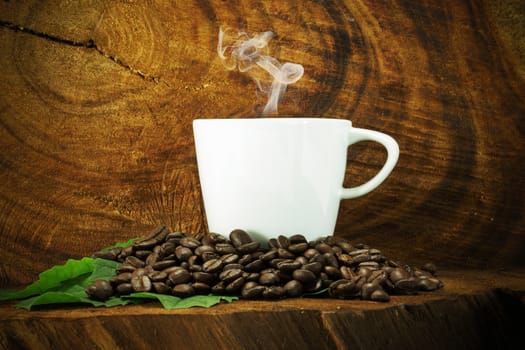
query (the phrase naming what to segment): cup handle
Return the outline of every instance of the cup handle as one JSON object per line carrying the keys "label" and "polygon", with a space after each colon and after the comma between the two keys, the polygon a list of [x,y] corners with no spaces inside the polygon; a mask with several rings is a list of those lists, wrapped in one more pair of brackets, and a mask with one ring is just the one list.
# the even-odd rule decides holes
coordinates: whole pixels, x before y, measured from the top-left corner
{"label": "cup handle", "polygon": [[342,188],[340,194],[341,199],[349,199],[358,197],[366,194],[373,190],[385,180],[391,172],[396,164],[399,157],[399,147],[396,141],[391,137],[383,133],[366,129],[356,128],[351,127],[348,136],[348,147],[355,143],[363,141],[373,141],[381,144],[387,149],[387,159],[381,170],[371,179],[367,182],[361,185],[349,188]]}

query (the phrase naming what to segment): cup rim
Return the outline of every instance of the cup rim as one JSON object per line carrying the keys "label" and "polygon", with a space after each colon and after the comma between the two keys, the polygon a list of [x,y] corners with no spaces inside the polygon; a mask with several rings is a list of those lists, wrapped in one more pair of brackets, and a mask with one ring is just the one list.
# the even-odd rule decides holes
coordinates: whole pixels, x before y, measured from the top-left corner
{"label": "cup rim", "polygon": [[333,118],[311,117],[267,117],[247,118],[243,117],[239,118],[232,117],[232,118],[221,117],[219,118],[198,118],[193,120],[193,124],[204,123],[267,123],[271,122],[284,123],[296,123],[300,124],[309,123],[316,123],[320,122],[325,123],[337,123],[346,124],[351,126],[352,124],[351,120],[340,118]]}

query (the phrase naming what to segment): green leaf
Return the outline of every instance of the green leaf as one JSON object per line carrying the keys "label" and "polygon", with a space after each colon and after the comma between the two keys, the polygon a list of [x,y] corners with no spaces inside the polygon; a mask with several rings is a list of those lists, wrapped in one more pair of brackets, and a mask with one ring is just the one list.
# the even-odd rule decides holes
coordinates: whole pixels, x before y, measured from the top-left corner
{"label": "green leaf", "polygon": [[115,248],[125,248],[132,245],[135,241],[144,237],[145,236],[142,236],[138,237],[132,238],[125,242],[118,242],[113,245],[106,247],[101,249],[101,251],[108,251]]}
{"label": "green leaf", "polygon": [[70,259],[63,265],[57,265],[39,274],[39,279],[22,290],[12,291],[1,291],[0,296],[0,300],[8,300],[23,299],[32,296],[37,295],[58,287],[65,282],[93,272],[95,259],[85,257],[80,260]]}
{"label": "green leaf", "polygon": [[327,291],[328,293],[328,288],[327,288],[314,292],[305,293],[304,292],[303,297],[318,296],[325,294]]}
{"label": "green leaf", "polygon": [[104,306],[109,307],[121,305],[127,305],[133,303],[137,303],[133,300],[128,300],[118,297],[112,297],[105,301],[98,301],[88,298],[82,289],[81,291],[73,292],[49,291],[42,294],[22,301],[17,304],[16,307],[31,310],[37,306],[50,305],[71,304],[78,303],[89,304],[96,307]]}
{"label": "green leaf", "polygon": [[145,292],[140,293],[134,293],[121,297],[125,299],[131,298],[148,299],[153,299],[159,301],[165,309],[169,310],[194,307],[210,307],[219,303],[222,301],[231,302],[238,299],[238,297],[232,296],[204,295],[197,295],[185,298],[180,298],[175,296],[160,294]]}

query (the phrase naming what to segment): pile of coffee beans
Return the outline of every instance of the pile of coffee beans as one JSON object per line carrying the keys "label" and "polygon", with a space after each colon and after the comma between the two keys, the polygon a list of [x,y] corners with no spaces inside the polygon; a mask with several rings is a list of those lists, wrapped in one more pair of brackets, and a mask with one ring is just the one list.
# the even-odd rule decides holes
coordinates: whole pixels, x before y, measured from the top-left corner
{"label": "pile of coffee beans", "polygon": [[362,244],[353,245],[349,241],[333,236],[309,242],[300,234],[287,237],[281,235],[268,241],[266,247],[262,247],[259,242],[253,241],[245,231],[238,229],[231,232],[229,238],[213,233],[200,236],[192,236],[179,232],[172,232],[165,226],[160,226],[147,237],[134,242],[132,246],[97,252],[92,256],[122,262],[113,278],[108,281],[98,280],[86,288],[86,292],[91,299],[104,300],[115,294],[124,295],[136,292],[152,292],[187,297],[197,294],[238,295],[245,299],[278,299],[288,297],[299,297],[327,290],[329,297],[347,299],[361,299],[387,302],[392,294],[415,294],[421,291],[432,291],[443,287],[442,282],[435,277],[436,267],[431,262],[417,269],[394,261],[384,256],[381,251]]}

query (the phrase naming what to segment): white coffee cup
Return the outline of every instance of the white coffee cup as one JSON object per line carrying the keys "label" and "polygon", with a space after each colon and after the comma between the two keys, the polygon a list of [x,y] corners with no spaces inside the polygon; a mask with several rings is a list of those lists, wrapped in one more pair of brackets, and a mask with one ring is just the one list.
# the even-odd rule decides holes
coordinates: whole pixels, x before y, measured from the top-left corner
{"label": "white coffee cup", "polygon": [[[194,134],[199,175],[209,231],[228,236],[233,229],[240,228],[248,232],[254,239],[264,242],[279,235],[303,234],[309,241],[333,234],[339,209],[340,200],[358,197],[370,192],[383,182],[394,168],[399,156],[399,148],[395,140],[384,133],[353,127],[350,121],[342,119],[312,118],[255,118],[251,119],[198,119],[193,121]],[[359,141],[376,141],[386,148],[388,156],[382,168],[372,179],[361,185],[344,189],[343,184],[347,162],[347,147]]]}

